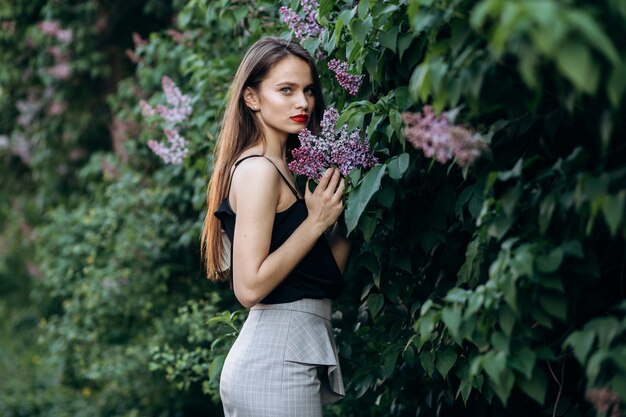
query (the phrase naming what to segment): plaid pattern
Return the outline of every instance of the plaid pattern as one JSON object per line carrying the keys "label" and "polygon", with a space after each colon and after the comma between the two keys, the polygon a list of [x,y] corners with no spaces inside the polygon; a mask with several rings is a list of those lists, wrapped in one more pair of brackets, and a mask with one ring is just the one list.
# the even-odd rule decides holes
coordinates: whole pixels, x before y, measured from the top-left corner
{"label": "plaid pattern", "polygon": [[331,300],[304,299],[290,303],[259,305],[253,306],[238,338],[231,349],[225,361],[220,380],[220,393],[226,417],[322,417],[322,405],[334,402],[343,397],[345,393],[331,325]]}

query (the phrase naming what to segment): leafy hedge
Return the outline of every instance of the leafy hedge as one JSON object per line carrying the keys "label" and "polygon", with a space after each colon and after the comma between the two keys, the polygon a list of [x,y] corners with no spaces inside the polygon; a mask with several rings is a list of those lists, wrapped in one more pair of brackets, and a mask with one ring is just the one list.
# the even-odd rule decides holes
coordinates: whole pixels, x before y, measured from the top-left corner
{"label": "leafy hedge", "polygon": [[[39,279],[16,280],[5,292],[36,302],[37,311],[27,313],[40,322],[38,333],[47,371],[57,379],[37,389],[43,394],[18,403],[0,395],[0,409],[7,415],[51,415],[70,415],[77,406],[95,415],[196,415],[199,411],[219,414],[217,382],[224,356],[245,316],[226,286],[203,281],[198,248],[205,189],[211,171],[211,155],[228,84],[246,47],[262,35],[296,36],[279,18],[281,4],[302,15],[312,7],[320,32],[301,42],[317,58],[327,104],[341,110],[340,122],[363,131],[382,163],[367,173],[354,172],[345,210],[346,228],[355,247],[346,272],[347,289],[335,305],[334,324],[349,395],[327,411],[340,416],[525,415],[619,415],[626,393],[624,298],[626,169],[623,144],[626,77],[625,39],[626,7],[618,0],[597,4],[579,1],[508,2],[503,0],[358,1],[270,2],[193,0],[173,5],[174,26],[132,39],[127,29],[127,55],[134,64],[133,74],[122,79],[91,63],[75,67],[116,84],[101,114],[78,101],[59,126],[95,126],[90,117],[104,120],[91,140],[113,140],[107,150],[91,141],[84,159],[77,159],[60,202],[58,180],[42,176],[70,159],[67,150],[52,142],[41,142],[33,165],[4,149],[0,154],[15,168],[5,173],[16,180],[2,186],[3,192],[26,186],[30,196],[2,206],[3,236],[18,236],[19,200],[37,229],[26,245],[36,253]],[[490,148],[470,167],[454,159],[442,164],[415,148],[402,114],[424,112],[428,104],[452,124],[478,135]],[[182,165],[165,165],[146,145],[151,138],[164,142],[163,123],[141,116],[141,99],[154,106],[167,104],[160,83],[166,75],[191,99],[192,113],[179,126],[189,152]],[[15,102],[44,81],[19,81],[19,71],[3,70],[0,76],[12,88],[0,91],[2,115],[10,142],[26,129],[30,136],[54,137],[54,116],[40,112],[22,127]],[[34,33],[39,16],[56,17],[78,34],[85,30],[68,7],[56,9],[42,1],[36,6],[4,7],[30,24]],[[356,96],[343,89],[328,64],[334,59],[347,63],[349,75],[364,75]],[[18,24],[14,35],[2,34],[9,56],[16,58],[26,35]],[[86,62],[99,62],[97,41],[82,49],[71,43],[72,54],[87,53]],[[1,267],[3,280],[20,267],[23,278],[38,274],[33,265]],[[169,3],[143,2],[146,14],[169,10]],[[5,243],[0,249],[3,266],[18,249]],[[12,392],[26,392],[31,381],[25,376]],[[41,73],[46,58],[26,60]],[[69,94],[81,86],[54,81]],[[58,393],[57,407],[38,406]],[[9,325],[7,332],[32,337]],[[96,3],[84,2],[86,10],[97,10]]]}

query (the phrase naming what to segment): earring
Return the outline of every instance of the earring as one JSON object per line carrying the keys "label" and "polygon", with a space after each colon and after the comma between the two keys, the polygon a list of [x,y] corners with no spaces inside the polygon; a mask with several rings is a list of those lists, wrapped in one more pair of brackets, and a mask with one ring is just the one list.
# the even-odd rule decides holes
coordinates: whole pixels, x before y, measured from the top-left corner
{"label": "earring", "polygon": [[254,106],[254,110],[258,110],[258,106]]}

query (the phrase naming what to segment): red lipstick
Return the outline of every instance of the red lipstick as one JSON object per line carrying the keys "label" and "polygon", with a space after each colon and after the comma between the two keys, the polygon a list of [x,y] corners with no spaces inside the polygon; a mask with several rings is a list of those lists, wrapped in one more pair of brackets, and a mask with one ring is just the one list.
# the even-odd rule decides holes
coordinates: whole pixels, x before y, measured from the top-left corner
{"label": "red lipstick", "polygon": [[304,123],[308,122],[309,118],[309,116],[305,114],[300,114],[296,115],[289,118],[297,123]]}

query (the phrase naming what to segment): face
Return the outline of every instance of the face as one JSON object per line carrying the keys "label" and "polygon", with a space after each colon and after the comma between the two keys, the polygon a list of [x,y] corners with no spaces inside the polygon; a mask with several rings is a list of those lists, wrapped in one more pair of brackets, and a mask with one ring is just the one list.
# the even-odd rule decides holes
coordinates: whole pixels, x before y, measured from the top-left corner
{"label": "face", "polygon": [[266,138],[286,139],[288,134],[296,134],[308,126],[315,104],[312,75],[308,63],[301,59],[291,56],[287,56],[272,67],[257,89],[248,89],[244,97],[248,106],[253,110],[263,126]]}

